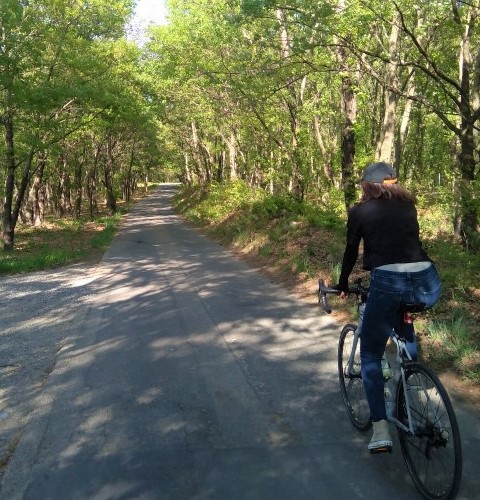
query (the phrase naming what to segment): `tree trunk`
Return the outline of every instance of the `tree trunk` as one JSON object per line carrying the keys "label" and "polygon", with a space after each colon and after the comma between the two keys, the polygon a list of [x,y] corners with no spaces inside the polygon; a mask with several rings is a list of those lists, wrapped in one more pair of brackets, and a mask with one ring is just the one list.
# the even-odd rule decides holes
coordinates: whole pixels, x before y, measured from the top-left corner
{"label": "tree trunk", "polygon": [[97,174],[99,161],[101,156],[102,148],[101,144],[97,144],[94,154],[93,161],[93,165],[89,169],[87,175],[87,195],[88,199],[89,211],[90,220],[93,221],[98,211],[97,201],[96,197],[97,193]]}
{"label": "tree trunk", "polygon": [[[353,83],[351,77],[351,71],[347,62],[347,56],[345,47],[340,44],[337,50],[337,58],[339,62],[339,68],[342,74],[341,85],[341,95],[344,124],[342,132],[341,145],[341,163],[342,185],[344,196],[345,205],[347,210],[355,203],[356,191],[354,175],[354,162],[356,142],[354,126],[356,121],[356,114],[357,108],[356,97]],[[341,14],[345,8],[345,0],[338,0],[336,9],[337,13]]]}
{"label": "tree trunk", "polygon": [[323,173],[325,177],[330,183],[334,184],[334,179],[332,167],[332,160],[331,155],[327,150],[325,143],[322,136],[319,117],[316,113],[314,116],[314,128],[316,140],[322,154],[322,161]]}
{"label": "tree trunk", "polygon": [[[299,137],[301,126],[299,115],[299,109],[302,105],[303,96],[303,92],[306,85],[306,76],[304,76],[299,89],[295,89],[295,83],[290,80],[286,82],[286,86],[287,94],[284,98],[285,105],[289,115],[291,135],[291,147],[288,153],[292,165],[290,190],[296,200],[302,201],[305,193],[305,181],[303,173],[303,159],[299,149]],[[284,9],[278,8],[276,11],[276,17],[280,27],[280,39],[281,59],[286,60],[290,57],[292,40],[290,40],[285,17]]]}
{"label": "tree trunk", "polygon": [[40,187],[37,197],[37,202],[34,213],[34,226],[39,227],[43,225],[46,206],[46,190],[44,187]]}
{"label": "tree trunk", "polygon": [[356,191],[354,175],[354,162],[356,141],[355,136],[354,126],[356,119],[356,98],[352,83],[348,76],[342,77],[342,96],[344,112],[344,124],[341,143],[342,157],[341,161],[342,183],[344,194],[345,205],[347,210],[354,204],[356,196]]}
{"label": "tree trunk", "polygon": [[476,196],[478,195],[474,192],[475,170],[476,164],[474,156],[474,143],[473,124],[470,120],[462,119],[462,132],[460,139],[459,165],[461,176],[459,187],[459,193],[460,197],[459,206],[459,222],[458,227],[463,244],[468,249],[473,251],[479,249],[478,217]]}
{"label": "tree trunk", "polygon": [[221,133],[221,136],[227,147],[228,151],[229,180],[234,181],[238,178],[237,165],[237,142],[235,132],[232,130],[228,139],[225,134]]}
{"label": "tree trunk", "polygon": [[58,216],[61,217],[72,213],[71,190],[70,181],[70,177],[68,173],[68,167],[66,154],[62,154],[61,159],[61,173],[58,185],[58,192],[57,197],[58,201],[57,210]]}
{"label": "tree trunk", "polygon": [[80,219],[82,211],[83,193],[83,174],[84,166],[83,164],[86,157],[86,147],[83,150],[83,158],[77,158],[75,166],[75,190],[74,213],[75,219]]}
{"label": "tree trunk", "polygon": [[[413,100],[407,98],[405,105],[402,116],[398,133],[396,137],[394,151],[394,160],[393,164],[395,169],[399,174],[400,168],[409,128],[411,114],[413,106]],[[415,92],[415,87],[413,81],[409,85],[408,95],[413,95]]]}
{"label": "tree trunk", "polygon": [[475,119],[473,110],[475,106],[478,88],[471,88],[470,78],[473,70],[475,75],[480,69],[473,65],[470,46],[476,19],[477,13],[472,6],[468,13],[460,48],[460,104],[461,128],[459,138],[460,144],[459,159],[459,168],[461,177],[459,186],[460,200],[460,219],[459,224],[460,234],[464,247],[472,251],[478,250],[480,246],[480,241],[478,229],[478,217],[475,188],[475,172],[476,164],[474,154],[475,148],[474,139]]}
{"label": "tree trunk", "polygon": [[28,199],[28,208],[30,221],[35,227],[39,227],[43,224],[45,207],[44,200],[44,195],[42,187],[44,170],[45,170],[46,160],[45,156],[41,155],[38,161],[38,166],[33,180]]}
{"label": "tree trunk", "polygon": [[104,184],[106,191],[106,206],[112,215],[116,213],[116,199],[114,191],[113,179],[114,173],[114,141],[112,137],[109,137],[107,141],[107,153],[106,158],[104,164]]}
{"label": "tree trunk", "polygon": [[195,122],[193,120],[191,123],[192,140],[193,148],[192,148],[194,163],[197,170],[198,179],[201,184],[208,183],[211,181],[211,165],[212,163],[210,154],[208,150],[201,140],[200,135]]}
{"label": "tree trunk", "polygon": [[189,157],[188,152],[184,151],[183,155],[184,157],[184,170],[183,177],[184,181],[187,185],[191,185],[193,181],[189,166]]}
{"label": "tree trunk", "polygon": [[[414,102],[412,98],[416,93],[416,82],[415,84],[416,75],[414,71],[411,71],[406,86],[406,92],[407,97],[404,108],[397,136],[395,141],[394,154],[394,167],[399,174],[401,167],[402,159],[410,125],[410,120]],[[416,29],[418,33],[417,40],[419,45],[423,47],[424,41],[423,31],[424,19],[424,9],[419,7],[416,10],[417,21],[416,22]],[[401,13],[397,11],[397,17]],[[405,172],[407,170],[407,166],[405,164]],[[405,178],[407,177],[406,172],[405,173]]]}
{"label": "tree trunk", "polygon": [[7,115],[3,118],[3,122],[5,130],[5,140],[6,152],[5,156],[6,162],[5,193],[2,222],[3,240],[4,251],[12,251],[14,247],[14,239],[15,225],[13,220],[12,211],[14,194],[15,174],[14,128],[11,115]]}
{"label": "tree trunk", "polygon": [[390,163],[392,159],[395,131],[396,114],[398,99],[397,92],[393,91],[398,85],[397,53],[398,51],[399,26],[400,16],[398,12],[395,12],[389,39],[389,58],[390,62],[386,65],[386,85],[384,93],[385,105],[383,124],[376,150],[376,160]]}
{"label": "tree trunk", "polygon": [[134,137],[132,144],[129,162],[125,180],[124,181],[123,198],[126,203],[130,202],[132,197],[134,182],[132,174],[135,155],[135,150],[136,142]]}

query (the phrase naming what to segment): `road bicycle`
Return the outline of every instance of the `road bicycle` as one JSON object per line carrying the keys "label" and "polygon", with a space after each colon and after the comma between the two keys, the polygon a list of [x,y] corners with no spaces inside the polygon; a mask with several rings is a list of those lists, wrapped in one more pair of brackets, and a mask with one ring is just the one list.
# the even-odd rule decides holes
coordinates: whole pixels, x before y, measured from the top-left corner
{"label": "road bicycle", "polygon": [[[416,487],[426,499],[446,500],[455,498],[460,486],[462,473],[462,458],[461,441],[458,424],[452,404],[446,390],[433,370],[421,362],[414,360],[410,352],[412,344],[403,336],[403,328],[400,334],[392,330],[382,362],[382,369],[385,385],[385,399],[388,421],[396,426],[402,453],[409,473]],[[365,431],[371,428],[370,412],[362,382],[360,356],[360,339],[363,316],[369,290],[359,278],[349,289],[349,293],[355,295],[357,300],[358,324],[346,324],[341,331],[338,346],[338,372],[342,397],[351,423],[360,431]],[[323,280],[319,280],[318,298],[326,312],[331,313],[326,294],[339,294],[338,290],[326,287]],[[410,331],[414,336],[413,313],[420,312],[421,306],[409,303],[404,309],[404,321]]]}

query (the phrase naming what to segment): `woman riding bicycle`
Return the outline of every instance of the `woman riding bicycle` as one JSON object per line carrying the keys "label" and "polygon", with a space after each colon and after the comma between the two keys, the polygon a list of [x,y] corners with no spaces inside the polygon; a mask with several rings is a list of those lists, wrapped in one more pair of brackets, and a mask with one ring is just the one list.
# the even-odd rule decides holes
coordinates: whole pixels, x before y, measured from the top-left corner
{"label": "woman riding bicycle", "polygon": [[[372,453],[393,447],[389,430],[384,399],[384,384],[381,361],[391,330],[402,328],[404,308],[408,304],[416,304],[418,309],[430,309],[438,300],[441,293],[441,284],[436,268],[422,247],[419,237],[419,228],[414,196],[398,185],[395,171],[391,165],[383,162],[367,165],[361,180],[362,194],[360,202],[351,208],[348,214],[346,243],[339,282],[334,288],[340,291],[342,299],[348,291],[348,279],[357,260],[360,243],[363,239],[363,269],[371,271],[370,291],[364,314],[362,330],[360,338],[361,374],[373,424],[373,435],[368,447]],[[415,343],[415,338],[408,338],[408,332],[403,332],[409,341]]]}

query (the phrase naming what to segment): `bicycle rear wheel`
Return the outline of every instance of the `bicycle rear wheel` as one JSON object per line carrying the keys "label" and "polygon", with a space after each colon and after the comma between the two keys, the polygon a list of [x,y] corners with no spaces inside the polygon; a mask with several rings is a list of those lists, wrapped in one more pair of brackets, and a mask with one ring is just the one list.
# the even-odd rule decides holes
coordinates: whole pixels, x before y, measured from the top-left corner
{"label": "bicycle rear wheel", "polygon": [[407,402],[404,392],[408,391],[408,403],[414,428],[414,436],[398,428],[398,432],[402,451],[408,470],[417,488],[425,498],[443,500],[455,498],[460,485],[462,472],[462,456],[460,435],[458,425],[452,404],[446,391],[436,374],[428,367],[420,363],[414,362],[407,365],[405,369],[406,388],[401,378],[398,386],[397,397],[397,418],[408,427]]}
{"label": "bicycle rear wheel", "polygon": [[368,430],[371,426],[370,412],[364,389],[360,371],[360,347],[358,341],[356,346],[353,365],[349,371],[348,363],[354,344],[355,325],[348,324],[343,327],[341,332],[338,347],[338,369],[339,379],[342,397],[349,417],[352,423],[358,430],[363,431]]}

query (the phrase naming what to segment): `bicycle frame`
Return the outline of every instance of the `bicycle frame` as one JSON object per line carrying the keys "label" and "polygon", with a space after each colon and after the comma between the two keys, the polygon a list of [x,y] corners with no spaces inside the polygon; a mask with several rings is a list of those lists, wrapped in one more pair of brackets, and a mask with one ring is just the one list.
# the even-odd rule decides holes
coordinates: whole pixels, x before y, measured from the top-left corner
{"label": "bicycle frame", "polygon": [[[404,366],[405,363],[413,361],[404,341],[392,330],[390,337],[395,345],[396,351],[395,362],[399,368],[404,387],[407,387],[406,382]],[[348,364],[348,374],[351,375],[355,355],[361,332],[363,320],[363,315],[366,303],[363,296],[361,297],[358,306],[358,324],[354,336],[354,340],[352,346],[352,350],[349,357]],[[396,426],[413,435],[414,433],[413,422],[410,409],[408,390],[405,393],[405,398],[407,403],[408,427],[393,416],[388,416],[388,421],[395,424]],[[396,395],[396,391],[398,383],[398,377],[394,382],[394,392]]]}
{"label": "bicycle frame", "polygon": [[[358,317],[358,323],[354,335],[354,339],[352,345],[352,349],[350,353],[347,366],[348,372],[346,375],[351,378],[357,375],[352,375],[352,370],[354,363],[355,353],[359,352],[357,348],[362,328],[363,318],[366,302],[368,295],[368,289],[361,284],[361,280],[359,280],[352,292],[357,295],[358,303],[357,307]],[[398,336],[396,332],[392,330],[390,337],[395,345],[396,349],[395,363],[399,369],[404,387],[407,387],[405,373],[405,364],[413,360],[406,346],[406,342]],[[392,415],[387,416],[388,421],[410,434],[414,435],[415,431],[412,417],[410,409],[410,403],[408,391],[405,391],[405,395],[408,421],[408,427]],[[321,296],[319,291],[319,298],[324,306],[325,310],[329,310],[328,306],[325,300],[325,296]],[[396,394],[399,378],[398,376],[394,381],[395,404],[396,402]],[[332,289],[328,290],[324,288],[325,291],[332,293]]]}

